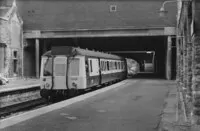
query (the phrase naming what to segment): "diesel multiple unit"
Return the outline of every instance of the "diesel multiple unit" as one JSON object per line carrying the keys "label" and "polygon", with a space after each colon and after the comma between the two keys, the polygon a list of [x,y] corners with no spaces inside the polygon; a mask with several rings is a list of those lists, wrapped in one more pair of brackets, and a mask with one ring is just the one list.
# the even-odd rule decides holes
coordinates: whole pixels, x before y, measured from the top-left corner
{"label": "diesel multiple unit", "polygon": [[96,87],[101,85],[111,83],[125,79],[127,75],[127,67],[125,58],[116,55],[83,49],[73,47],[65,46],[60,46],[58,47],[52,47],[51,51],[46,52],[42,57],[41,62],[41,96],[45,98],[64,97],[68,97],[73,95],[80,91],[86,90],[90,88]]}

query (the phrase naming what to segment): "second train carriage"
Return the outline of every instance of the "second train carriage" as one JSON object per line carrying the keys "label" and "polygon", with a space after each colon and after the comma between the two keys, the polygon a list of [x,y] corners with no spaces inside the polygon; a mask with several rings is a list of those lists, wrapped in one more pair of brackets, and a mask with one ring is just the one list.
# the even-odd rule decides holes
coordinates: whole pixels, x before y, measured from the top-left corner
{"label": "second train carriage", "polygon": [[127,75],[127,69],[126,60],[120,56],[99,52],[93,51],[72,47],[67,46],[61,47],[52,47],[52,50],[46,53],[42,56],[41,65],[41,96],[45,98],[53,98],[58,96],[67,97],[71,96],[76,92],[80,90],[84,90],[90,88],[100,85],[116,81],[125,79]]}

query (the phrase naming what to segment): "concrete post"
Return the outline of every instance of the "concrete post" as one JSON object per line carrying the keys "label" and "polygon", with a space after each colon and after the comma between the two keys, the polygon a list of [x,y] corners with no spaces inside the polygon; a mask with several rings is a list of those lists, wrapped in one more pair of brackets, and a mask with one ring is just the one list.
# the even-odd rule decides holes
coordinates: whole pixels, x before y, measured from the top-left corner
{"label": "concrete post", "polygon": [[166,61],[166,76],[167,80],[171,80],[171,55],[172,51],[171,53],[172,40],[171,36],[168,36],[167,41],[167,48]]}
{"label": "concrete post", "polygon": [[44,54],[47,50],[47,43],[45,39],[42,44],[43,44],[42,54]]}
{"label": "concrete post", "polygon": [[177,61],[176,65],[177,67],[176,68],[177,72],[176,76],[177,74],[176,78],[178,83],[177,82],[178,86],[182,81],[181,80],[181,43],[179,38],[177,38],[176,41],[177,45],[176,43],[177,47],[177,54],[176,58],[177,56]]}
{"label": "concrete post", "polygon": [[40,63],[39,60],[40,60],[39,57],[39,39],[36,39],[35,42],[35,62],[36,66],[35,64],[36,68],[36,78],[39,78],[39,73],[40,75],[39,69],[40,65],[38,64]]}

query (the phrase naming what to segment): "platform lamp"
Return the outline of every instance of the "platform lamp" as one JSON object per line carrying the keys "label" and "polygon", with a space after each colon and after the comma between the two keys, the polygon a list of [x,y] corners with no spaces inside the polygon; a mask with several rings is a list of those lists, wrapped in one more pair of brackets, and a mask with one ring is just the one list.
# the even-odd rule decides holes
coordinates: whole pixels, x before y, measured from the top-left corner
{"label": "platform lamp", "polygon": [[164,1],[160,9],[159,13],[161,17],[164,17],[167,13],[168,11],[165,10],[165,4],[169,3],[178,2],[176,3],[181,2],[189,2],[193,0],[166,0],[168,1]]}

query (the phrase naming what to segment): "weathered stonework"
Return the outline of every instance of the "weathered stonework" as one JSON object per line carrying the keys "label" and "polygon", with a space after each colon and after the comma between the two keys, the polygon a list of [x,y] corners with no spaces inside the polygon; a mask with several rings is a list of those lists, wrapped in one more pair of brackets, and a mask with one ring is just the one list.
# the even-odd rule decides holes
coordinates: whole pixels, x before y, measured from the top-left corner
{"label": "weathered stonework", "polygon": [[4,58],[2,58],[0,62],[3,63],[3,69],[0,70],[0,74],[8,78],[19,77],[22,75],[22,55],[22,46],[21,42],[22,36],[22,21],[20,17],[18,16],[17,9],[15,5],[11,6],[13,7],[0,7],[0,11],[5,12],[0,15],[0,43],[4,45],[3,49],[4,54]]}
{"label": "weathered stonework", "polygon": [[200,125],[200,37],[196,34],[199,34],[197,29],[198,28],[194,26],[196,21],[199,16],[195,14],[197,10],[195,10],[196,6],[196,1],[192,0],[194,1],[183,2],[178,4],[182,4],[181,9],[178,14],[179,14],[178,18],[177,41],[177,78],[178,90],[182,97],[183,98],[179,97],[179,101],[181,101],[183,106],[182,107],[185,112],[186,116],[186,121],[188,121],[193,125]]}
{"label": "weathered stonework", "polygon": [[193,124],[197,123],[195,124],[200,124],[200,67],[199,69],[200,65],[200,37],[196,36],[194,36],[193,39],[193,44],[194,48],[193,53],[193,76],[192,93],[193,96],[192,97],[193,109],[191,113],[192,117],[192,122]]}

